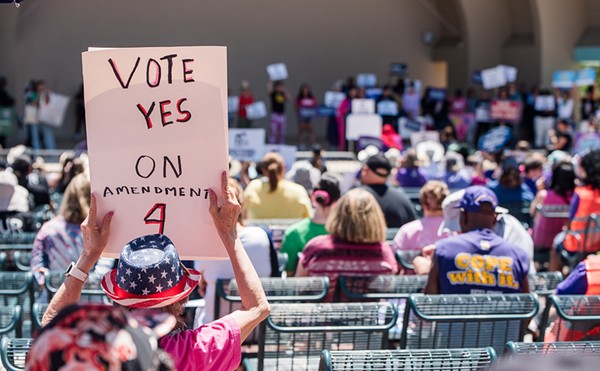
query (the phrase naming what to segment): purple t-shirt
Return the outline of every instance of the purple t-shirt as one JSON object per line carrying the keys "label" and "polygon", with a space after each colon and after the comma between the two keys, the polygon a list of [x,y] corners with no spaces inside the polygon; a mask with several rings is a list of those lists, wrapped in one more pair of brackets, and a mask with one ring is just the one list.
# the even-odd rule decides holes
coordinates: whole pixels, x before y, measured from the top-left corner
{"label": "purple t-shirt", "polygon": [[419,168],[408,169],[400,167],[397,172],[396,179],[399,185],[399,186],[408,188],[415,187],[420,187],[424,185],[427,181],[425,177],[419,169]]}
{"label": "purple t-shirt", "polygon": [[159,342],[160,347],[171,356],[175,364],[175,368],[180,371],[204,370],[225,371],[235,370],[239,366],[241,359],[241,332],[238,324],[230,314],[222,318],[192,330],[187,330],[161,338]]}
{"label": "purple t-shirt", "polygon": [[587,291],[588,287],[587,276],[587,271],[585,261],[582,261],[576,266],[566,279],[559,283],[556,289],[556,295],[585,295]]}
{"label": "purple t-shirt", "polygon": [[527,278],[529,266],[529,258],[521,248],[506,241],[490,229],[482,229],[468,232],[436,242],[436,249],[435,253],[439,270],[440,294],[521,293],[523,288],[523,284]]}

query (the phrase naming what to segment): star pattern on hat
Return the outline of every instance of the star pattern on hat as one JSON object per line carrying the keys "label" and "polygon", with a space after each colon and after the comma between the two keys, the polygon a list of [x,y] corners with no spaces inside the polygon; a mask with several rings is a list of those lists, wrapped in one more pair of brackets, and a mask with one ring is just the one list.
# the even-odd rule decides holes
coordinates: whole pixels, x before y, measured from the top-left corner
{"label": "star pattern on hat", "polygon": [[[171,244],[160,235],[142,237],[130,242],[129,246],[132,252],[129,254],[127,259],[119,261],[119,269],[120,273],[117,279],[118,285],[124,290],[132,294],[146,296],[163,292],[177,286],[182,278],[182,269],[176,251]],[[154,249],[145,253],[144,249]]]}

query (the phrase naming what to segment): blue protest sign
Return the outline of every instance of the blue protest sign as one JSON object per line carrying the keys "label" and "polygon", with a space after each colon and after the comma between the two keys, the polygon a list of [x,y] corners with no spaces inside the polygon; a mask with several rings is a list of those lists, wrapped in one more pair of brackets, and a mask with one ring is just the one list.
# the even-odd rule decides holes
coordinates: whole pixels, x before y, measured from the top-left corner
{"label": "blue protest sign", "polygon": [[578,133],[576,136],[574,153],[579,154],[585,153],[593,150],[600,149],[600,133]]}
{"label": "blue protest sign", "polygon": [[381,151],[383,150],[383,143],[381,139],[376,137],[366,136],[361,136],[357,139],[356,146],[356,150],[359,151],[363,150],[369,146],[372,145],[376,147]]}
{"label": "blue protest sign", "polygon": [[558,71],[554,71],[553,76],[552,86],[556,88],[563,89],[567,89],[573,87],[576,79],[576,72],[569,70],[560,70]]}
{"label": "blue protest sign", "polygon": [[591,68],[587,68],[589,69],[585,69],[577,71],[576,84],[578,86],[586,86],[593,85],[595,81],[596,77],[596,71]]}
{"label": "blue protest sign", "polygon": [[442,88],[429,88],[428,98],[435,101],[442,101],[446,98],[447,90]]}
{"label": "blue protest sign", "polygon": [[378,88],[368,88],[370,89],[366,89],[365,94],[367,99],[374,99],[376,100],[382,95],[383,91],[382,89]]}
{"label": "blue protest sign", "polygon": [[315,108],[300,108],[299,111],[299,116],[303,119],[310,119],[315,117],[316,115],[317,117],[317,109]]}
{"label": "blue protest sign", "polygon": [[407,64],[405,63],[391,63],[390,66],[390,74],[393,76],[403,76],[406,74],[407,68]]}
{"label": "blue protest sign", "polygon": [[322,117],[326,117],[335,116],[336,114],[336,109],[332,107],[324,106],[326,105],[322,105],[317,107],[317,115]]}
{"label": "blue protest sign", "polygon": [[490,153],[496,153],[502,150],[507,144],[511,140],[512,132],[510,128],[506,126],[499,126],[488,131],[479,139],[478,148],[483,151]]}
{"label": "blue protest sign", "polygon": [[479,85],[482,85],[483,83],[481,73],[481,71],[477,70],[479,71],[473,71],[471,78],[472,83]]}

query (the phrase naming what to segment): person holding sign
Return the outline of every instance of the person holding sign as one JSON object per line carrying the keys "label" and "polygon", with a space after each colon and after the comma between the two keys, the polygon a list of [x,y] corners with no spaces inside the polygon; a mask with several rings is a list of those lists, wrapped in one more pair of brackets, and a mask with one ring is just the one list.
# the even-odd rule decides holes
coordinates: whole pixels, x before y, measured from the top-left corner
{"label": "person holding sign", "polygon": [[285,106],[287,101],[290,99],[290,95],[283,82],[283,81],[270,82],[268,85],[268,92],[270,96],[271,104],[271,115],[269,135],[269,144],[283,144],[285,139],[286,123]]}
{"label": "person holding sign", "polygon": [[296,106],[298,117],[299,132],[298,135],[299,146],[301,150],[307,148],[304,141],[305,133],[308,138],[308,146],[310,147],[315,141],[315,137],[314,128],[312,124],[312,120],[316,113],[317,102],[313,95],[311,88],[308,84],[302,84],[296,99]]}
{"label": "person holding sign", "polygon": [[600,100],[598,96],[597,88],[597,84],[595,84],[587,87],[586,92],[584,96],[581,100],[581,120],[588,120],[592,119],[600,108]]}
{"label": "person holding sign", "polygon": [[[259,279],[238,237],[236,224],[241,208],[229,186],[227,172],[221,173],[221,206],[215,190],[209,189],[210,202],[209,211],[218,234],[230,258],[242,301],[242,309],[197,329],[186,329],[181,321],[177,324],[178,332],[163,336],[159,341],[159,346],[171,356],[177,370],[234,370],[241,362],[241,344],[251,333],[257,325],[269,315],[270,309]],[[109,297],[119,305],[128,309],[147,308],[157,308],[177,316],[181,315],[189,295],[197,285],[200,278],[198,271],[189,270],[183,266],[170,239],[164,235],[149,235],[132,240],[123,250],[118,268],[110,272],[103,278],[102,287]],[[84,237],[84,249],[77,262],[72,264],[67,272],[67,277],[52,300],[42,319],[42,325],[48,325],[61,309],[78,302],[88,273],[98,260],[107,246],[114,211],[102,216],[97,215],[97,196],[92,194],[89,217],[81,224]]]}
{"label": "person holding sign", "polygon": [[238,116],[238,127],[243,128],[251,128],[252,121],[247,117],[247,107],[254,103],[254,98],[250,89],[250,84],[244,80],[241,84],[241,92],[239,97]]}

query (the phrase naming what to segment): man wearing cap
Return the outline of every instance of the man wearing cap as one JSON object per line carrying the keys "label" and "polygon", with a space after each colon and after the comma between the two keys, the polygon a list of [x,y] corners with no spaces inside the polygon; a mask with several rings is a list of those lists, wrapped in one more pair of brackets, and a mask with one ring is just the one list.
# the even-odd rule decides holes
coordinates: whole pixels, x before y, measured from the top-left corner
{"label": "man wearing cap", "polygon": [[499,207],[495,194],[487,188],[482,186],[474,186],[466,189],[458,205],[460,212],[460,217],[459,221],[462,234],[439,241],[435,244],[435,250],[432,260],[432,265],[425,292],[429,294],[509,293],[529,293],[528,276],[530,261],[525,252],[517,246],[504,240],[494,232],[498,213],[503,213],[507,211]]}
{"label": "man wearing cap", "polygon": [[390,161],[386,158],[384,154],[380,153],[369,157],[361,171],[361,181],[363,188],[372,194],[375,198],[383,211],[388,228],[399,228],[405,224],[416,219],[415,209],[410,201],[404,193],[397,189],[390,188],[387,184],[387,180],[391,172],[392,168]]}

